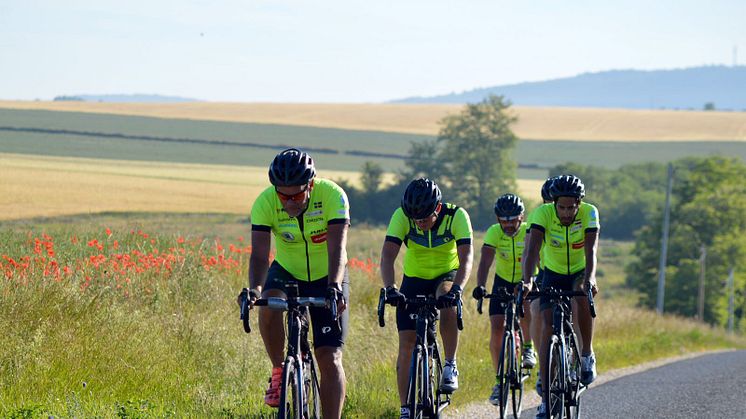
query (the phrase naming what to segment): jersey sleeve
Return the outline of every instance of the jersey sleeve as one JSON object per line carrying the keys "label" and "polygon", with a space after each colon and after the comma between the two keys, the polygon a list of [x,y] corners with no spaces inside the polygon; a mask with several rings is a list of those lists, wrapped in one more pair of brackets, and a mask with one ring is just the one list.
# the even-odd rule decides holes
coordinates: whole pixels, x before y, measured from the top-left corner
{"label": "jersey sleeve", "polygon": [[473,232],[469,216],[465,209],[459,207],[454,216],[452,227],[452,231],[457,244],[457,245],[468,244],[472,244]]}
{"label": "jersey sleeve", "polygon": [[594,205],[588,203],[588,212],[586,217],[585,228],[585,232],[589,232],[598,231],[600,228],[600,221],[599,217],[598,210]]}
{"label": "jersey sleeve", "polygon": [[487,231],[484,237],[484,245],[489,247],[496,248],[498,245],[499,233],[501,228],[499,224],[495,224],[490,226]]}
{"label": "jersey sleeve", "polygon": [[251,218],[252,230],[257,231],[271,231],[274,221],[274,212],[271,203],[271,195],[267,189],[259,195],[252,206],[250,217]]}
{"label": "jersey sleeve", "polygon": [[390,241],[400,245],[404,241],[409,230],[409,220],[404,214],[402,209],[398,208],[391,217],[386,236],[386,241]]}
{"label": "jersey sleeve", "polygon": [[531,214],[530,219],[529,229],[533,229],[535,228],[543,233],[550,225],[551,221],[551,217],[553,209],[553,204],[544,204],[539,207]]}
{"label": "jersey sleeve", "polygon": [[350,219],[349,204],[346,194],[341,187],[329,181],[331,187],[324,203],[324,215],[328,224],[344,223],[348,223]]}

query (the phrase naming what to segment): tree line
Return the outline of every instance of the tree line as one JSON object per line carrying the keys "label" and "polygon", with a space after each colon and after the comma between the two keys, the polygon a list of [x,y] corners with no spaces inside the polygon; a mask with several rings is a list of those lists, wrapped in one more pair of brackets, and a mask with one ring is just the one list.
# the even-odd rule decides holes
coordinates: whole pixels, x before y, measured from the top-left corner
{"label": "tree line", "polygon": [[[731,268],[735,271],[735,326],[745,332],[746,282],[746,166],[741,159],[719,156],[684,158],[673,162],[675,175],[673,184],[664,311],[691,317],[697,313],[697,290],[702,263],[701,249],[706,247],[705,268],[705,306],[703,320],[712,324],[725,325],[728,319],[728,292],[725,281]],[[427,176],[439,183],[446,201],[465,207],[470,214],[474,228],[483,230],[494,223],[493,203],[500,194],[516,191],[516,165],[512,153],[518,140],[509,127],[517,120],[509,112],[510,102],[499,96],[491,96],[479,103],[466,105],[459,114],[446,117],[441,122],[441,129],[436,139],[411,145],[404,170],[398,173],[393,184],[382,186],[383,169],[370,161],[363,166],[361,188],[341,181],[353,206],[353,222],[386,225],[400,201],[407,184],[414,178]],[[667,181],[667,166],[661,163],[628,164],[616,169],[562,162],[549,170],[549,175],[572,174],[580,177],[585,184],[587,201],[597,205],[601,216],[603,237],[620,240],[634,240],[633,261],[625,268],[627,285],[642,292],[641,304],[654,309],[656,301],[663,214]],[[539,203],[538,190],[536,197],[522,197],[530,207]]]}

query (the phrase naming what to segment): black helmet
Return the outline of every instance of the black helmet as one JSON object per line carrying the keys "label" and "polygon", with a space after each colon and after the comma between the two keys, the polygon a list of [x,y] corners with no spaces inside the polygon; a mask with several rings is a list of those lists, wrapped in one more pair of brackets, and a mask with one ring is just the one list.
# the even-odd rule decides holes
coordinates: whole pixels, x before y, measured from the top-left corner
{"label": "black helmet", "polygon": [[496,215],[501,218],[516,217],[523,213],[525,208],[523,202],[517,195],[511,194],[504,194],[498,198],[495,204],[494,209]]}
{"label": "black helmet", "polygon": [[556,176],[554,177],[547,178],[543,185],[541,189],[541,194],[543,202],[544,201],[553,201],[550,191],[551,186],[554,180],[558,178]]}
{"label": "black helmet", "polygon": [[442,198],[441,192],[437,184],[432,180],[425,178],[421,178],[412,181],[406,188],[401,204],[404,214],[408,217],[414,219],[422,219],[432,215],[435,211]]}
{"label": "black helmet", "polygon": [[582,199],[585,195],[584,185],[580,179],[573,175],[561,175],[554,179],[550,188],[550,194],[555,201],[560,197],[573,197],[577,199]]}
{"label": "black helmet", "polygon": [[306,184],[315,177],[316,172],[312,158],[306,153],[294,148],[290,148],[283,151],[276,155],[269,168],[269,179],[272,184],[276,186],[297,186]]}

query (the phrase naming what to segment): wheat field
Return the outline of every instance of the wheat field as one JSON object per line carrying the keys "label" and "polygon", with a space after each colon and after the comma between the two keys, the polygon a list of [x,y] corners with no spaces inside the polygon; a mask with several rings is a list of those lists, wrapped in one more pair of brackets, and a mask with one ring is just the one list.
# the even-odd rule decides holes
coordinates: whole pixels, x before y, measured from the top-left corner
{"label": "wheat field", "polygon": [[[167,104],[21,101],[0,101],[0,108],[78,112],[142,116],[163,118],[276,124],[431,135],[437,134],[439,128],[438,121],[445,116],[458,113],[462,105],[416,104],[291,104],[267,103],[217,103],[199,102]],[[511,109],[519,119],[513,130],[521,139],[546,140],[607,141],[746,141],[746,112],[640,110],[585,108],[534,107],[517,106]]]}

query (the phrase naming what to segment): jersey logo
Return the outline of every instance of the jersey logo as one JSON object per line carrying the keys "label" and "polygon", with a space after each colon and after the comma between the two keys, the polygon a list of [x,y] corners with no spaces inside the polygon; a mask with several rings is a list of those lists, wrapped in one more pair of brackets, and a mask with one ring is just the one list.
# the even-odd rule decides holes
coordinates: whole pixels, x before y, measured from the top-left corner
{"label": "jersey logo", "polygon": [[551,246],[554,247],[562,247],[561,243],[557,240],[553,238],[550,243]]}
{"label": "jersey logo", "polygon": [[293,241],[295,240],[295,236],[290,232],[282,232],[281,235],[286,241]]}
{"label": "jersey logo", "polygon": [[322,202],[315,202],[313,203],[313,207],[314,209],[318,209],[322,208]]}
{"label": "jersey logo", "polygon": [[576,243],[574,243],[572,244],[572,248],[575,249],[582,249],[584,246],[584,240]]}
{"label": "jersey logo", "polygon": [[306,214],[307,217],[312,217],[322,215],[322,210],[315,210],[317,211],[313,211]]}
{"label": "jersey logo", "polygon": [[322,330],[322,334],[329,334],[327,333],[331,332],[331,327],[327,326],[323,326],[321,332]]}
{"label": "jersey logo", "polygon": [[326,241],[327,239],[327,232],[323,232],[323,233],[311,236],[312,242],[316,244],[322,243]]}

